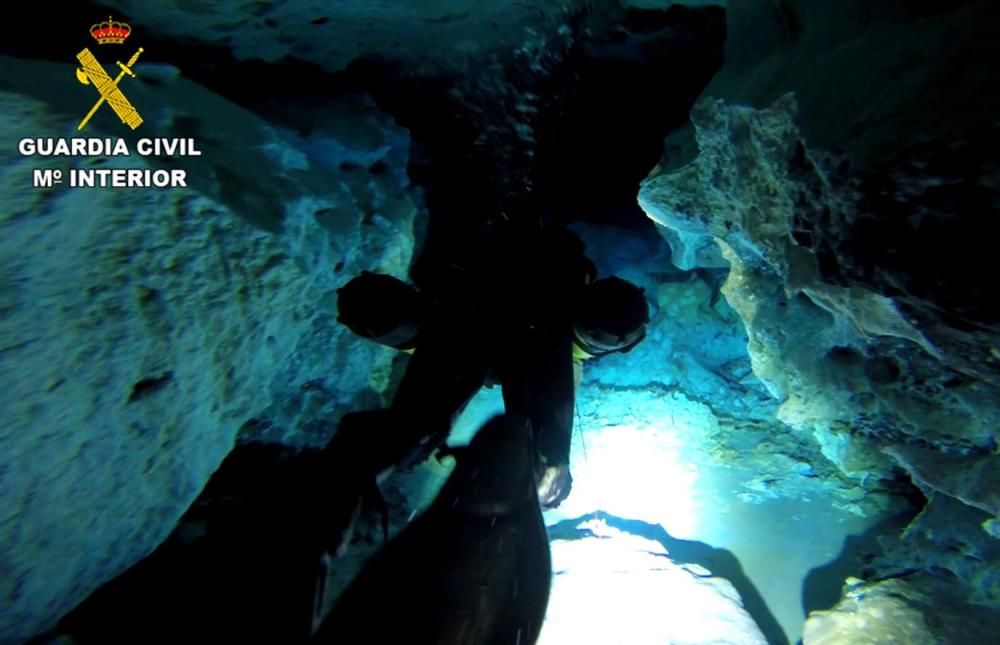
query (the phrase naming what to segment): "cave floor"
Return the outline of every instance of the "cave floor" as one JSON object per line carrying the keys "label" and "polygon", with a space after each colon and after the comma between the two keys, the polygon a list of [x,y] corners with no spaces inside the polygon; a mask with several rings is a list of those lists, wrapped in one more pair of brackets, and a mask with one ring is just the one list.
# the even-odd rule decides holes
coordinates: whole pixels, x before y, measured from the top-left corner
{"label": "cave floor", "polygon": [[[701,520],[697,529],[689,538],[732,553],[787,638],[792,644],[800,639],[805,618],[805,593],[839,597],[843,580],[809,574],[853,554],[843,552],[848,536],[863,534],[879,521],[882,517],[862,517],[837,507],[835,497],[818,492],[797,499],[781,498],[764,500],[757,503],[746,502],[737,497],[741,484],[754,474],[740,469],[704,469],[694,490]],[[759,615],[754,615],[770,641],[777,640]],[[741,590],[745,606],[751,609],[747,593]],[[832,589],[815,588],[818,585],[832,585]],[[727,576],[725,571],[712,570],[717,575]]]}
{"label": "cave floor", "polygon": [[[745,499],[745,482],[754,478],[754,471],[737,467],[700,466],[693,478],[689,470],[680,512],[648,510],[640,514],[630,499],[621,504],[606,494],[587,502],[586,495],[594,486],[576,486],[566,508],[546,513],[548,525],[576,516],[576,509],[591,506],[612,517],[614,526],[661,542],[675,562],[698,564],[733,583],[747,608],[771,643],[795,643],[801,636],[808,602],[811,608],[823,608],[822,599],[830,599],[829,606],[839,598],[844,576],[859,573],[854,567],[853,536],[863,535],[884,516],[862,517],[838,507],[838,499],[817,489],[798,498]],[[648,472],[634,471],[632,481],[664,481],[664,473]],[[577,472],[577,480],[600,474]],[[619,494],[629,497],[628,486],[619,489]],[[634,492],[635,497],[649,493]]]}
{"label": "cave floor", "polygon": [[[614,527],[661,542],[675,562],[698,564],[733,583],[745,606],[772,643],[795,643],[800,639],[807,610],[828,608],[838,600],[845,576],[860,574],[856,556],[864,535],[889,516],[889,512],[861,514],[859,506],[844,502],[843,483],[785,468],[780,456],[749,450],[739,459],[722,459],[712,444],[704,407],[668,400],[669,414],[643,415],[630,401],[631,419],[612,413],[602,419],[584,418],[583,431],[575,433],[572,466],[574,483],[571,495],[559,508],[545,513],[548,526],[601,515]],[[464,443],[485,419],[503,409],[498,388],[481,392],[458,419],[451,443]],[[606,412],[611,404],[604,399],[599,407]]]}

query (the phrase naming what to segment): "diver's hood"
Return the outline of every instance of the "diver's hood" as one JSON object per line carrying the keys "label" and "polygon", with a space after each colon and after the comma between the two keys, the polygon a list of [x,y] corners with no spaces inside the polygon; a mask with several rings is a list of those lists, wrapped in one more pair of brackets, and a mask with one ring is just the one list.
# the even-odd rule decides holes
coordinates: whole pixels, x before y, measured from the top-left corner
{"label": "diver's hood", "polygon": [[627,352],[645,337],[645,328],[649,321],[648,306],[643,289],[621,278],[611,276],[592,283],[585,288],[572,318],[576,345],[590,356],[599,356],[613,352]]}
{"label": "diver's hood", "polygon": [[337,291],[338,320],[357,335],[391,347],[406,349],[413,347],[424,316],[424,304],[420,293],[412,286],[392,276],[364,271]]}

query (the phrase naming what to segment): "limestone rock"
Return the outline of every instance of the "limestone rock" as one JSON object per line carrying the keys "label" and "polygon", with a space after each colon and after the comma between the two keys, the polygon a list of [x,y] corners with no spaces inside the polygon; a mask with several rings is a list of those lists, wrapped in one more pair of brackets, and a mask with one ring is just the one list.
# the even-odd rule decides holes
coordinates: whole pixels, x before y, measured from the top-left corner
{"label": "limestone rock", "polygon": [[955,578],[950,595],[957,601],[966,600],[971,603],[1000,610],[1000,541],[988,530],[992,519],[988,514],[946,495],[928,491],[928,504],[905,530],[899,539],[882,543],[884,553],[872,562],[870,569],[880,577],[892,577],[918,570],[948,572]]}
{"label": "limestone rock", "polygon": [[948,455],[930,449],[913,446],[892,446],[884,449],[918,483],[927,488],[959,500],[964,503],[996,516],[1000,517],[1000,455],[991,454],[976,457],[965,455]]}
{"label": "limestone rock", "polygon": [[[395,220],[382,206],[367,214],[353,204],[351,179],[304,167],[308,157],[260,119],[185,80],[167,78],[166,92],[136,85],[129,94],[137,102],[149,99],[143,136],[177,135],[176,127],[198,128],[203,157],[164,161],[136,158],[38,160],[3,151],[0,176],[2,248],[0,402],[8,418],[0,433],[0,641],[20,641],[48,627],[95,588],[146,555],[164,539],[234,443],[240,429],[273,417],[291,443],[321,442],[330,436],[329,421],[366,392],[378,395],[369,382],[373,367],[391,360],[391,353],[357,341],[336,326],[328,296],[348,277],[363,268],[402,273],[408,262],[413,239],[405,209]],[[72,66],[20,61],[2,66],[5,87],[22,85],[9,77],[30,72],[33,80],[24,93],[0,93],[0,132],[11,142],[30,129],[35,136],[66,136],[79,118],[64,87],[73,74]],[[33,167],[147,167],[152,163],[176,163],[188,170],[191,188],[171,190],[30,189]],[[338,206],[341,247],[317,220],[317,212]],[[99,114],[88,127],[94,136],[110,136]],[[294,400],[318,389],[324,396],[302,403]],[[406,196],[398,186],[392,199]]]}
{"label": "limestone rock", "polygon": [[[702,100],[692,109],[691,118],[697,132],[701,154],[694,163],[674,172],[654,176],[643,183],[639,198],[640,205],[657,224],[672,230],[685,240],[684,247],[674,250],[674,257],[689,258],[691,253],[689,246],[704,237],[723,238],[744,262],[755,263],[762,261],[780,269],[785,265],[784,248],[790,229],[788,214],[794,204],[806,198],[801,193],[811,188],[788,181],[789,165],[798,150],[794,122],[789,118],[796,110],[793,96],[785,96],[769,110],[735,109],[720,109],[721,104]],[[692,190],[696,186],[705,186],[701,191]]]}
{"label": "limestone rock", "polygon": [[[993,490],[1000,366],[990,216],[998,202],[995,175],[997,144],[992,122],[1000,90],[990,70],[1000,58],[996,40],[981,32],[997,15],[991,3],[879,5],[789,0],[778,3],[729,2],[727,62],[691,113],[691,126],[668,140],[667,170],[644,181],[638,200],[651,218],[667,229],[676,262],[714,267],[721,257],[732,266],[723,293],[746,325],[752,368],[780,402],[778,417],[792,427],[812,431],[825,456],[864,487],[901,469],[931,498],[927,508],[873,566],[881,576],[910,576],[857,587],[834,611],[810,618],[804,642],[973,642],[993,639],[991,629],[963,623],[962,615],[990,618],[968,603],[996,606],[995,496]],[[969,43],[929,59],[919,54],[932,42]],[[917,581],[914,570],[945,572],[943,580]]]}
{"label": "limestone rock", "polygon": [[[988,215],[999,200],[995,172],[998,145],[991,118],[1000,103],[1000,84],[992,72],[1000,58],[1000,43],[988,33],[999,14],[995,3],[977,1],[954,4],[882,4],[797,0],[763,3],[741,0],[727,5],[727,63],[702,96],[765,109],[789,91],[794,93],[800,108],[796,121],[814,157],[819,149],[839,153],[828,182],[843,189],[853,180],[853,208],[796,212],[793,234],[798,243],[814,252],[818,271],[825,284],[869,291],[892,299],[895,310],[956,370],[997,385],[1000,381],[1000,355],[993,354],[1000,341],[1000,321],[993,292],[993,238]],[[935,43],[942,43],[942,55],[929,57],[923,55]]]}
{"label": "limestone rock", "polygon": [[289,56],[308,61],[331,71],[338,71],[357,58],[376,54],[405,61],[436,59],[446,64],[451,59],[510,45],[511,41],[524,37],[526,28],[541,28],[558,21],[575,2],[553,3],[434,0],[419,3],[385,0],[374,2],[355,0],[326,4],[300,0],[275,4],[234,1],[218,3],[193,3],[180,0],[153,4],[133,0],[119,0],[110,4],[125,14],[136,27],[154,30],[169,37],[222,45],[232,50],[237,58],[257,58],[273,62]]}
{"label": "limestone rock", "polygon": [[915,645],[934,645],[938,643],[925,621],[924,613],[918,603],[925,601],[924,597],[909,591],[906,583],[894,579],[869,587],[855,588],[848,591],[846,598],[830,612],[814,612],[807,621],[803,638],[804,645],[831,645],[841,643],[875,644],[890,642],[911,643]]}
{"label": "limestone rock", "polygon": [[661,545],[651,540],[622,533],[596,522],[583,525],[595,535],[575,540],[556,540],[552,541],[553,584],[545,622],[538,643],[552,645],[569,642],[588,643],[685,643],[763,644],[767,641],[743,606],[739,595],[729,582],[700,567],[675,564]]}
{"label": "limestone rock", "polygon": [[[716,266],[721,258],[732,266],[723,294],[745,323],[753,370],[780,402],[778,417],[794,428],[811,431],[826,457],[866,488],[903,470],[931,499],[927,508],[875,567],[884,576],[910,575],[914,570],[950,571],[956,578],[944,584],[889,580],[849,595],[836,612],[811,619],[805,642],[972,642],[994,638],[987,628],[981,636],[963,634],[959,616],[978,612],[966,603],[996,604],[994,464],[997,440],[1000,326],[996,305],[991,215],[1000,199],[994,179],[998,145],[991,119],[1000,101],[998,78],[989,72],[1000,58],[999,42],[985,32],[998,16],[995,4],[850,3],[796,0],[768,3],[728,2],[727,62],[691,113],[691,126],[668,139],[666,170],[643,181],[639,201],[651,218],[667,230],[676,261],[691,266]],[[964,43],[935,58],[921,55],[934,42]],[[867,620],[872,635],[853,630]]]}
{"label": "limestone rock", "polygon": [[869,583],[856,579],[848,579],[843,599],[833,610],[814,612],[807,620],[803,637],[803,645],[811,645],[903,643],[921,645],[954,644],[992,641],[998,625],[996,612],[963,606],[951,599],[952,587],[948,582],[927,576],[915,576],[903,579],[892,579]]}
{"label": "limestone rock", "polygon": [[[645,340],[626,354],[612,354],[587,363],[583,370],[584,384],[601,387],[603,396],[615,396],[615,390],[643,386],[653,389],[674,387],[711,408],[718,414],[743,419],[772,420],[776,405],[751,371],[746,353],[746,335],[741,321],[719,292],[725,274],[720,270],[679,271],[670,267],[670,250],[662,239],[658,245],[630,230],[577,223],[572,227],[586,243],[588,256],[596,263],[599,276],[618,275],[645,289],[651,319]],[[588,396],[586,387],[580,395]]]}
{"label": "limestone rock", "polygon": [[[844,286],[826,281],[813,247],[801,245],[797,232],[804,223],[857,212],[853,184],[831,170],[829,158],[809,152],[795,126],[795,101],[787,95],[769,109],[759,111],[706,98],[691,114],[701,153],[689,166],[646,179],[640,193],[640,205],[661,225],[713,238],[732,269],[722,292],[747,325],[749,351],[754,371],[781,402],[778,417],[795,428],[848,430],[876,441],[897,440],[902,435],[966,447],[991,445],[996,407],[989,395],[990,385],[950,370],[964,370],[967,357],[938,347],[905,317],[893,299],[859,285]],[[890,463],[869,449],[869,457],[883,474]]]}

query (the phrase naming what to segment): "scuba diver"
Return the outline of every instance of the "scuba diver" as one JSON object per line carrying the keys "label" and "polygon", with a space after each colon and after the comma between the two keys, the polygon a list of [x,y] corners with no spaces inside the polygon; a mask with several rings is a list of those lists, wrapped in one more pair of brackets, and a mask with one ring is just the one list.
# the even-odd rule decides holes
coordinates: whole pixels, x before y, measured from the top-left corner
{"label": "scuba diver", "polygon": [[396,468],[414,466],[441,449],[457,416],[482,386],[500,384],[506,412],[527,419],[533,430],[538,497],[543,508],[555,508],[569,495],[572,480],[568,465],[580,361],[634,348],[644,337],[649,314],[643,289],[615,276],[596,280],[596,268],[586,256],[583,242],[569,230],[530,220],[503,219],[495,221],[456,258],[422,273],[420,288],[386,275],[365,272],[338,290],[338,320],[360,336],[413,354],[388,409],[346,414],[326,449],[334,487],[344,498],[343,507],[331,509],[328,530],[332,553],[342,554],[350,542],[353,525],[362,512],[380,511],[387,535],[387,512],[376,482]]}
{"label": "scuba diver", "polygon": [[[420,288],[389,276],[365,273],[348,282],[339,292],[339,320],[360,336],[413,353],[389,409],[347,414],[324,451],[303,451],[253,444],[237,447],[222,465],[168,540],[152,555],[112,581],[67,616],[48,637],[67,636],[80,643],[134,642],[175,643],[195,633],[205,641],[297,643],[359,642],[364,638],[428,643],[535,642],[545,611],[552,568],[541,508],[557,506],[570,492],[569,458],[576,383],[574,369],[583,358],[632,349],[644,336],[648,312],[643,290],[617,277],[598,279],[581,241],[568,230],[510,221],[490,230],[464,253],[421,274]],[[489,422],[456,457],[457,467],[430,509],[411,523],[369,563],[327,614],[329,555],[346,548],[360,512],[383,511],[377,479],[392,469],[420,463],[444,444],[454,418],[480,387],[500,384],[507,413]],[[364,609],[395,601],[399,620],[371,623]]]}

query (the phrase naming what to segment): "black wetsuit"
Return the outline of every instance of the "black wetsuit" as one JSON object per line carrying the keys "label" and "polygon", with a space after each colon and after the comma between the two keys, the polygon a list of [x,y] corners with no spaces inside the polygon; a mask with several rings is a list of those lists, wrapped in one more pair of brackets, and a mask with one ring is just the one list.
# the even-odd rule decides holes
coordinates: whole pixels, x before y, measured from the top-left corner
{"label": "black wetsuit", "polygon": [[431,303],[413,355],[389,409],[346,415],[328,449],[336,469],[349,477],[373,479],[374,474],[392,466],[416,464],[429,456],[445,441],[455,416],[488,380],[501,384],[506,412],[529,418],[542,466],[568,466],[574,407],[572,310],[575,302],[595,271],[592,263],[584,256],[584,245],[575,234],[560,228],[505,222],[484,239],[471,245],[421,288]]}

